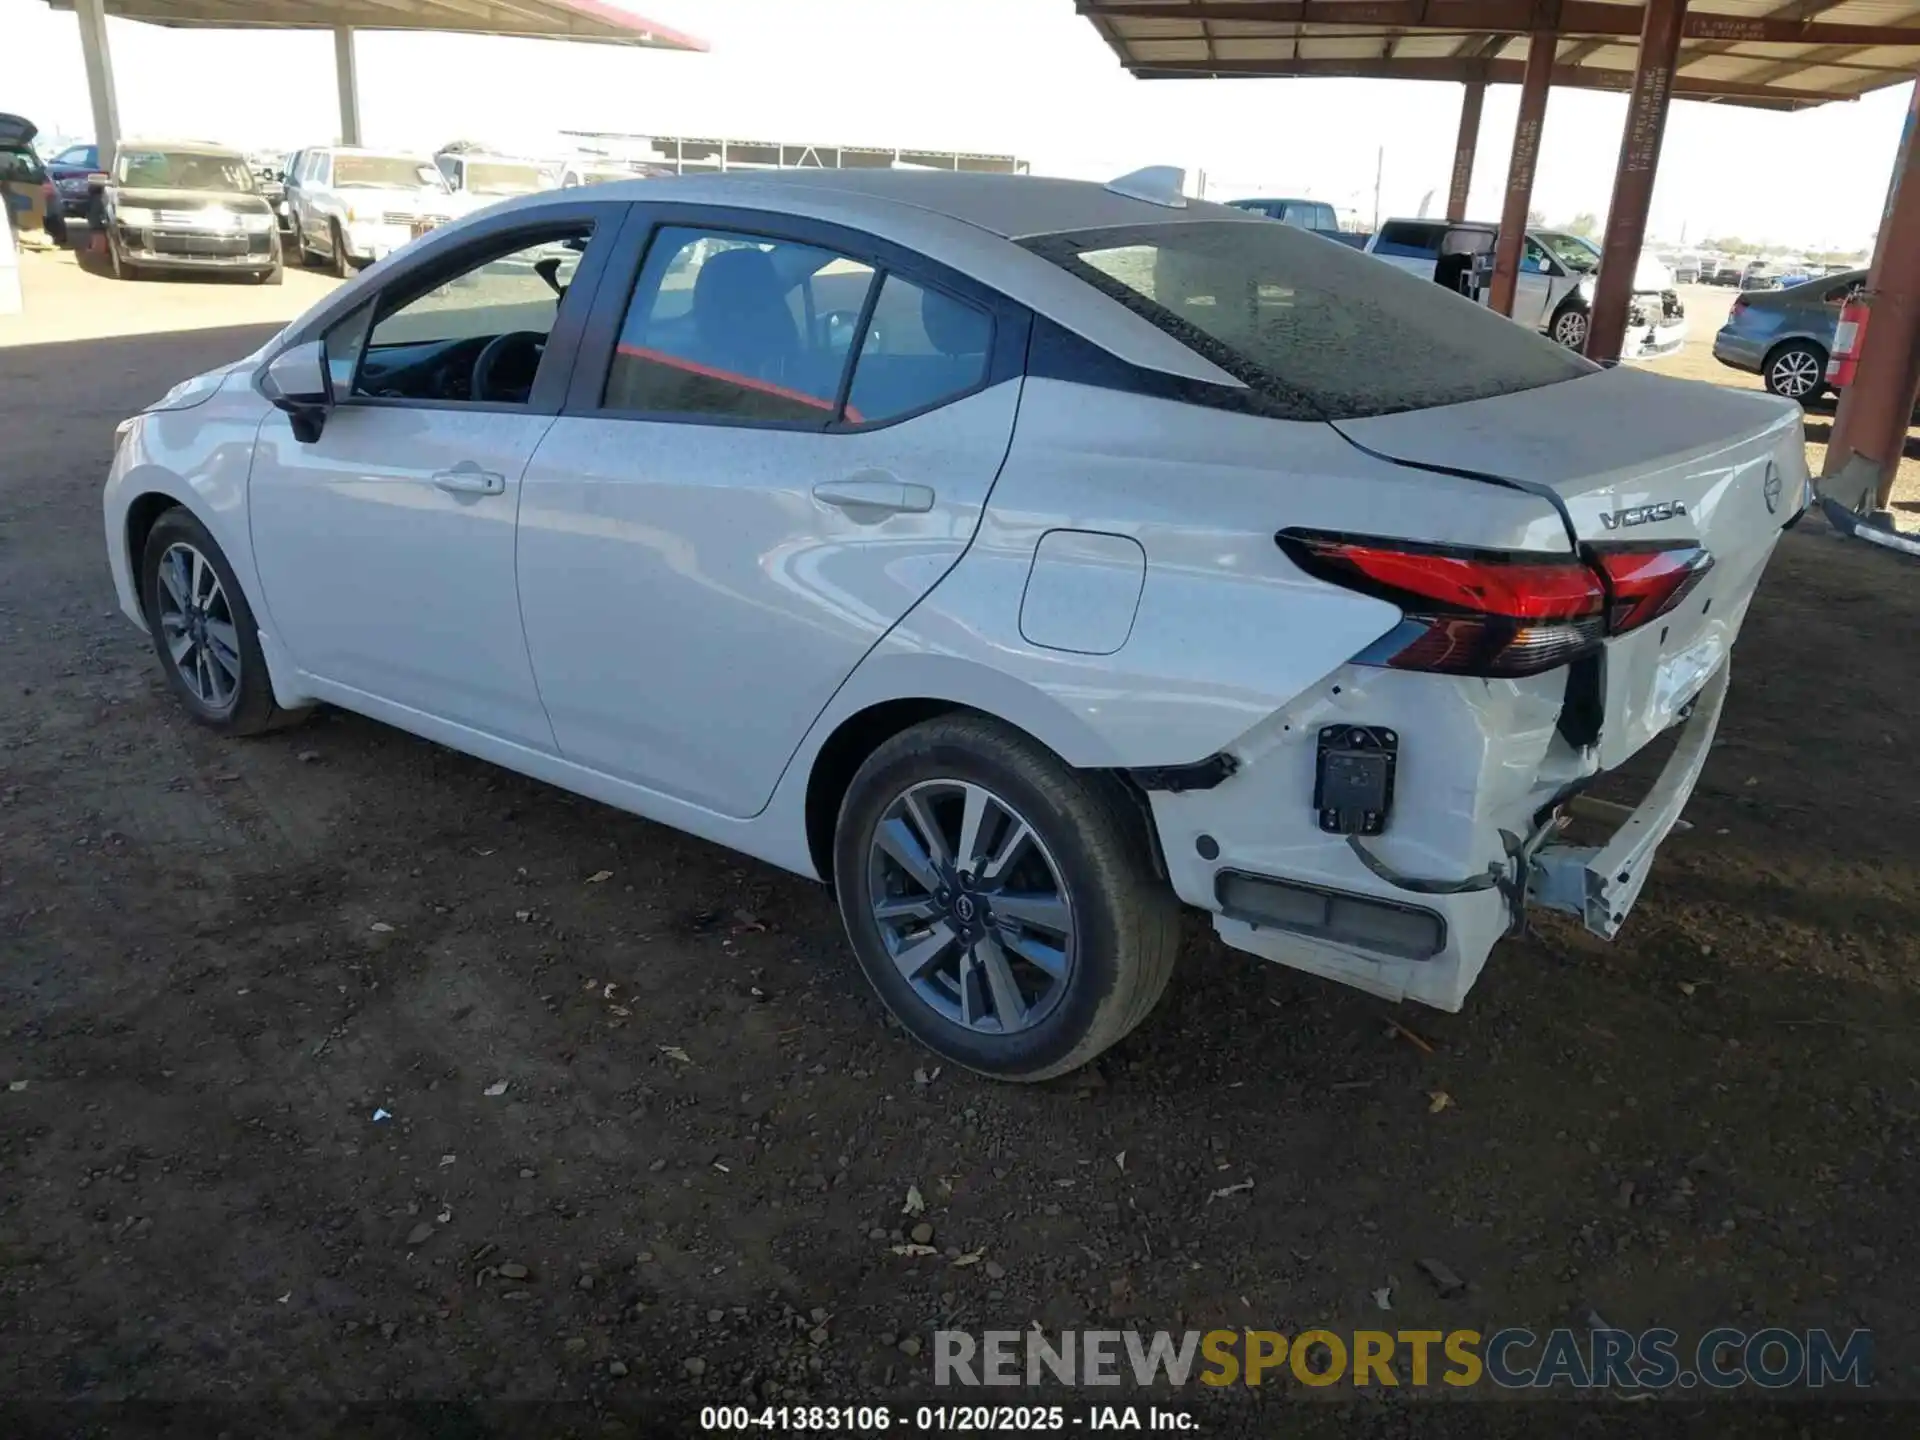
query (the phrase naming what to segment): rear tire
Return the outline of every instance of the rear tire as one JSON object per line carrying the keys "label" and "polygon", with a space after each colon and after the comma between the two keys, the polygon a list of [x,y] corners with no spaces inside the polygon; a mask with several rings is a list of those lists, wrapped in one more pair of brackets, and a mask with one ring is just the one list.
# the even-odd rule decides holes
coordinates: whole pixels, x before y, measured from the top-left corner
{"label": "rear tire", "polygon": [[183,507],[164,512],[151,529],[139,561],[140,596],[155,652],[175,694],[195,720],[223,735],[254,736],[297,721],[305,713],[277,707],[250,607],[223,552],[201,522]]}
{"label": "rear tire", "polygon": [[[881,745],[858,771],[842,803],[834,841],[834,880],[842,916],[859,963],[884,1004],[923,1045],[955,1064],[997,1079],[1027,1082],[1050,1079],[1088,1063],[1139,1025],[1165,991],[1179,947],[1179,905],[1153,867],[1146,827],[1137,805],[1114,777],[1074,770],[1018,731],[981,715],[949,715],[914,726]],[[922,874],[896,860],[904,848]]]}
{"label": "rear tire", "polygon": [[1763,383],[1770,393],[1805,404],[1817,399],[1826,389],[1825,374],[1829,356],[1820,346],[1808,341],[1789,341],[1769,353],[1762,367]]}

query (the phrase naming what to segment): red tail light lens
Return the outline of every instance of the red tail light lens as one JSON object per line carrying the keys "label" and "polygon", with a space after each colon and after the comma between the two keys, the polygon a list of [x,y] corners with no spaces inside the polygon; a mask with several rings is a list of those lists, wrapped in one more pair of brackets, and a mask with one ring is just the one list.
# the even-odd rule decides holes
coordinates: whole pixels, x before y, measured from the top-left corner
{"label": "red tail light lens", "polygon": [[1300,568],[1314,577],[1391,602],[1404,612],[1404,622],[1359,655],[1355,662],[1439,673],[1510,678],[1542,673],[1594,652],[1609,634],[1627,633],[1674,609],[1711,567],[1712,557],[1698,545],[1631,544],[1589,547],[1584,557],[1458,548],[1294,530],[1276,536],[1281,548]]}
{"label": "red tail light lens", "polygon": [[1604,639],[1606,594],[1598,573],[1576,557],[1456,548],[1288,531],[1276,537],[1287,555],[1307,573],[1340,586],[1376,596],[1403,609],[1406,621],[1355,660],[1397,668],[1492,677],[1519,677],[1553,669],[1591,651]]}
{"label": "red tail light lens", "polygon": [[1592,560],[1606,584],[1608,627],[1611,634],[1627,633],[1674,609],[1705,575],[1712,565],[1712,556],[1699,546],[1618,546],[1592,547]]}

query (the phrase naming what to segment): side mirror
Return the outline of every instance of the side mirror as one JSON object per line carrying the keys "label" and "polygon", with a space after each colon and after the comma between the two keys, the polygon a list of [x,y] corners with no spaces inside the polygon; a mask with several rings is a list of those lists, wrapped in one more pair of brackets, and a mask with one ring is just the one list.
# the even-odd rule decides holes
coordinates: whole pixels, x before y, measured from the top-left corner
{"label": "side mirror", "polygon": [[110,181],[110,176],[101,172],[92,172],[87,175],[87,182],[90,193],[98,195]]}
{"label": "side mirror", "polygon": [[282,351],[269,362],[260,379],[260,388],[269,401],[290,416],[295,438],[303,443],[311,443],[318,439],[326,414],[332,403],[332,392],[322,341],[313,340]]}

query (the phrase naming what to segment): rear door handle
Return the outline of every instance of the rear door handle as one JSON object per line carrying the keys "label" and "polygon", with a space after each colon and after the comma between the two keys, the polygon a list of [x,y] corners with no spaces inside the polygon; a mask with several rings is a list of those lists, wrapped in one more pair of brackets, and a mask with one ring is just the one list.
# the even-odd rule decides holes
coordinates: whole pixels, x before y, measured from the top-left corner
{"label": "rear door handle", "polygon": [[890,477],[868,475],[823,483],[814,487],[812,494],[818,501],[844,510],[895,513],[926,513],[933,508],[935,493],[930,487],[902,482]]}
{"label": "rear door handle", "polygon": [[439,489],[453,494],[498,495],[505,492],[505,478],[499,473],[484,470],[472,462],[464,462],[450,469],[437,472],[432,476],[432,483]]}

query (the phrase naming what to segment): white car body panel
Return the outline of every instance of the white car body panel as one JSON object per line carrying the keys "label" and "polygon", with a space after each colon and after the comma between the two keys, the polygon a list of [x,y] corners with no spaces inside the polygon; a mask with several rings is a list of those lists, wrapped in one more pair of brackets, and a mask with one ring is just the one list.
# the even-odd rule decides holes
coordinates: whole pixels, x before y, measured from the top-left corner
{"label": "white car body panel", "polygon": [[[808,804],[823,751],[847,724],[898,701],[966,706],[1018,727],[1072,766],[1143,773],[1228,758],[1225,778],[1192,790],[1141,781],[1171,888],[1234,947],[1389,996],[1457,1009],[1526,891],[1612,934],[1697,779],[1725,691],[1729,652],[1775,538],[1809,494],[1795,406],[1615,369],[1492,399],[1334,423],[1282,420],[1058,375],[1019,375],[887,427],[803,430],[435,404],[337,405],[310,444],[253,387],[265,350],[128,423],[104,495],[107,548],[123,610],[140,622],[128,516],[160,495],[189,507],[211,530],[253,603],[279,703],[331,702],[812,877],[820,873]],[[1398,605],[1305,573],[1275,541],[1293,528],[1554,556],[1603,539],[1699,541],[1718,561],[1672,616],[1605,642],[1603,718],[1592,744],[1567,739],[1567,672],[1484,680],[1354,662],[1404,620]],[[871,234],[952,267],[1145,373],[1235,390],[1240,382],[1148,321],[1019,246],[1007,232],[1263,218],[1201,203],[1178,210],[1030,178],[825,174],[596,185],[594,201],[692,203],[822,220]],[[1226,915],[1223,876],[1265,876],[1426,911],[1445,925],[1439,951],[1416,961]],[[1320,829],[1312,798],[1319,730],[1335,724],[1390,726],[1402,737],[1391,824],[1362,849]],[[1609,843],[1565,846],[1536,822],[1579,786],[1684,720],[1675,762]],[[1511,886],[1416,896],[1387,877],[1466,880],[1508,868]],[[344,314],[404,258],[340,290],[288,334]],[[448,493],[434,478],[468,466],[499,476],[496,494]],[[816,492],[851,481],[901,499],[883,506]],[[419,242],[422,257],[462,239],[458,224]],[[552,196],[495,205],[487,224]]]}
{"label": "white car body panel", "polygon": [[[516,743],[552,750],[554,740],[528,658],[515,587],[516,522],[522,473],[552,419],[543,415],[392,405],[338,406],[315,444],[300,444],[278,411],[260,429],[250,485],[252,541],[265,604],[281,641],[305,674],[424,711]],[[499,476],[501,494],[450,493],[435,484],[434,475],[464,467]]]}
{"label": "white car body panel", "polygon": [[[871,647],[946,574],[971,539],[1013,430],[1021,383],[1014,379],[893,425],[847,435],[571,415],[556,420],[527,474],[519,525],[519,585],[528,643],[562,754],[572,761],[734,817],[760,812],[811,723]],[[926,511],[830,504],[814,492],[854,487],[920,487]]]}

